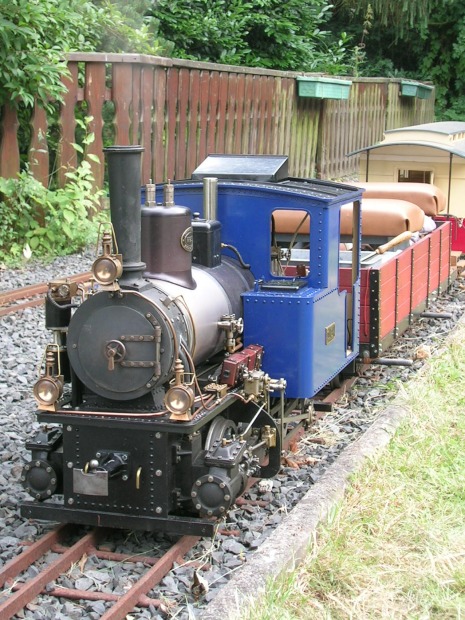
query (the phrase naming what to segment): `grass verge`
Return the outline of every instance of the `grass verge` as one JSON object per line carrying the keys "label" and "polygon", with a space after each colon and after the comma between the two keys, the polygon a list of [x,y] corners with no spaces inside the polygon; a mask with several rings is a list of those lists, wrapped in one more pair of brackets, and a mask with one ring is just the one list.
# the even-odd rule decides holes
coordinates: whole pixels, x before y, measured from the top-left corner
{"label": "grass verge", "polygon": [[384,618],[430,620],[465,619],[465,326],[462,322],[440,355],[430,360],[419,378],[400,388],[399,398],[407,404],[410,414],[377,462],[369,462],[351,479],[351,486],[344,500],[332,513],[327,523],[322,525],[303,565],[268,587],[266,598],[246,616],[246,620],[314,620],[365,619]]}

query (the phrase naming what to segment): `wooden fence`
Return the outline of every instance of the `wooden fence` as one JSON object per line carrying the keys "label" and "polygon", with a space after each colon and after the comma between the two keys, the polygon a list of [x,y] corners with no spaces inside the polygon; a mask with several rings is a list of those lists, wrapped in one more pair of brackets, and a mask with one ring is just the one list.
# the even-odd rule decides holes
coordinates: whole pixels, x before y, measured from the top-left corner
{"label": "wooden fence", "polygon": [[[348,152],[382,139],[384,130],[433,120],[434,96],[427,100],[400,96],[400,79],[353,78],[348,100],[315,99],[298,96],[296,77],[302,73],[274,71],[129,54],[87,54],[75,53],[68,56],[69,76],[64,79],[68,91],[58,113],[58,149],[50,149],[49,129],[50,119],[37,105],[30,120],[30,142],[25,153],[20,153],[18,136],[19,122],[14,107],[4,106],[1,122],[0,176],[14,177],[20,168],[20,160],[26,156],[36,177],[46,184],[52,169],[60,186],[66,182],[65,172],[76,165],[76,108],[82,106],[93,119],[88,129],[95,133],[95,140],[86,149],[103,161],[103,144],[142,144],[145,148],[142,166],[142,183],[152,179],[156,182],[187,178],[208,153],[289,154],[289,170],[291,176],[330,178],[340,178],[358,171],[358,158],[346,156]],[[104,165],[91,161],[98,186],[104,183]]]}

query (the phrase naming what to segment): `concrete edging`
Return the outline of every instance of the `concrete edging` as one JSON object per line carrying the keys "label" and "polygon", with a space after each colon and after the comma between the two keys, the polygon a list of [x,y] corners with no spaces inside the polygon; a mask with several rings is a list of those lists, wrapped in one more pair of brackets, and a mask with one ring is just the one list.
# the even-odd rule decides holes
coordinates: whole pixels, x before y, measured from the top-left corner
{"label": "concrete edging", "polygon": [[401,423],[408,415],[408,409],[394,402],[383,411],[368,430],[360,438],[343,450],[340,457],[330,466],[317,483],[310,489],[299,503],[244,566],[218,594],[200,615],[198,620],[235,620],[243,617],[244,609],[264,595],[267,584],[286,571],[292,571],[307,555],[309,546],[321,521],[326,518],[330,511],[343,497],[348,484],[349,476],[356,472],[367,459],[376,457],[387,445]]}
{"label": "concrete edging", "polygon": [[[292,571],[300,564],[308,553],[309,545],[314,539],[318,526],[328,515],[333,507],[342,499],[349,484],[349,477],[360,469],[367,459],[375,460],[389,443],[399,426],[410,414],[401,391],[386,408],[382,410],[369,429],[357,440],[345,448],[338,459],[327,469],[318,482],[313,485],[303,498],[252,557],[220,591],[204,611],[198,616],[198,620],[238,620],[242,618],[246,609],[264,597],[267,584],[287,571]],[[432,358],[438,357],[449,343],[453,341],[457,331],[465,325],[465,313]],[[420,370],[414,381],[419,379],[429,367],[428,361]]]}

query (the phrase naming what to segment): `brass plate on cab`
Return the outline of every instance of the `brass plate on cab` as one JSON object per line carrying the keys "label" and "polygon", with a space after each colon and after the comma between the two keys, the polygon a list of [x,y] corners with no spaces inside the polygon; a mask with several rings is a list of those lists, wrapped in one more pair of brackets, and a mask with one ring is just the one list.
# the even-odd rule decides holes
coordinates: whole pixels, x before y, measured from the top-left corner
{"label": "brass plate on cab", "polygon": [[328,345],[334,340],[335,336],[336,329],[336,325],[335,322],[333,322],[325,328],[325,344]]}

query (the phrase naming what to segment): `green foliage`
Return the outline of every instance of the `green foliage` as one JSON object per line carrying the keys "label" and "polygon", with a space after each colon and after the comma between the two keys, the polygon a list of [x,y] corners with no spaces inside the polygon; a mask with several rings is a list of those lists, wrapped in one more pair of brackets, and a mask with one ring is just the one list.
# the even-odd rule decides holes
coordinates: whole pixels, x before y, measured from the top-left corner
{"label": "green foliage", "polygon": [[283,11],[283,3],[278,0],[261,0],[253,2],[245,2],[241,0],[153,0],[151,14],[157,18],[161,35],[174,43],[173,56],[189,59],[283,70],[308,71],[322,71],[330,73],[341,73],[346,70],[347,38],[344,34],[336,37],[323,28],[330,16],[331,6],[326,0],[303,1],[299,0],[288,0]]}
{"label": "green foliage", "polygon": [[[399,40],[399,31],[393,19],[384,25],[384,19],[378,12],[374,11],[371,2],[362,2],[357,10],[352,0],[340,0],[337,4],[328,26],[335,30],[344,27],[351,39],[356,42],[353,52],[353,74],[370,77],[390,77],[397,76],[418,78],[418,66],[416,50],[412,49],[409,42],[405,39],[410,31],[404,32],[404,39],[400,45]],[[397,0],[384,8],[393,11],[399,2],[404,0]],[[416,41],[421,40],[417,32]]]}
{"label": "green foliage", "polygon": [[463,95],[465,88],[465,4],[460,0],[431,0],[431,14],[429,24],[420,31],[421,38],[418,55],[419,72],[423,79],[429,79],[436,85],[437,103],[437,115],[440,120],[465,120],[465,101]]}
{"label": "green foliage", "polygon": [[36,99],[44,106],[48,105],[49,98],[60,98],[64,90],[61,78],[66,71],[64,52],[80,49],[86,52],[93,48],[95,41],[94,31],[89,16],[92,11],[92,3],[79,0],[0,0],[0,85],[0,104],[19,101],[31,107]]}
{"label": "green foliage", "polygon": [[374,14],[371,5],[369,4],[364,18],[362,34],[360,42],[354,47],[353,54],[353,76],[360,76],[362,66],[366,61],[366,55],[365,48],[366,44],[365,39],[368,36],[373,25]]}
{"label": "green foliage", "polygon": [[[44,187],[27,169],[21,172],[16,179],[8,179],[0,177],[0,220],[3,224],[0,228],[0,263],[17,267],[32,254],[36,257],[45,257],[70,254],[83,248],[92,240],[97,227],[95,223],[105,216],[98,210],[103,192],[95,190],[93,177],[89,162],[84,159],[76,170],[67,173],[68,181],[65,187],[54,191]],[[93,223],[88,219],[91,214],[95,214]]]}
{"label": "green foliage", "polygon": [[[463,120],[465,116],[465,101],[463,94],[465,87],[465,5],[462,0],[396,0],[388,3],[383,0],[337,0],[329,26],[335,30],[344,27],[352,40],[364,42],[362,64],[357,63],[360,74],[365,76],[402,77],[433,82],[436,88],[436,120]],[[372,8],[373,14],[368,36],[363,35],[366,30],[364,20],[367,8]]]}
{"label": "green foliage", "polygon": [[151,5],[151,0],[133,0],[129,3],[125,0],[94,0],[102,26],[98,43],[96,47],[96,51],[134,53],[153,55],[167,55],[171,52],[173,44],[160,39],[158,35],[158,20],[154,17],[147,14]]}
{"label": "green foliage", "polygon": [[60,101],[64,91],[62,78],[66,73],[65,53],[74,51],[89,52],[101,50],[108,52],[133,52],[156,54],[162,49],[155,36],[157,22],[153,18],[145,20],[142,13],[136,24],[134,6],[131,13],[126,3],[120,2],[121,11],[117,5],[107,0],[93,2],[89,0],[0,0],[0,106],[6,102],[32,107],[36,99],[43,106],[49,108],[51,98]]}
{"label": "green foliage", "polygon": [[366,15],[367,11],[372,11],[377,17],[379,25],[386,27],[394,26],[397,32],[401,37],[406,30],[418,27],[425,27],[430,19],[431,11],[434,0],[390,0],[389,2],[385,0],[335,0],[336,12],[342,10],[360,18],[360,15]]}

